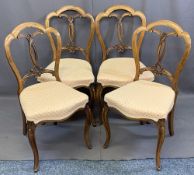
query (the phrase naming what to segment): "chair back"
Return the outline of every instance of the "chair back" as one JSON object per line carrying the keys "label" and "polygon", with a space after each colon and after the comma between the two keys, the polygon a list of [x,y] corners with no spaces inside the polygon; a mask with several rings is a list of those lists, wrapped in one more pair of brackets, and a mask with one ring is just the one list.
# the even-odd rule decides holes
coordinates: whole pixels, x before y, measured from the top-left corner
{"label": "chair back", "polygon": [[[98,14],[95,20],[96,31],[102,50],[103,57],[103,61],[107,59],[111,51],[115,50],[119,53],[123,53],[127,50],[129,50],[131,51],[132,49],[130,44],[126,44],[124,40],[127,36],[128,39],[129,37],[128,33],[125,37],[123,23],[124,18],[129,17],[138,17],[141,21],[141,26],[146,26],[146,19],[143,13],[139,11],[135,11],[134,9],[129,6],[123,5],[115,5],[110,7],[106,10],[105,11]],[[113,18],[117,20],[116,27],[116,28],[118,43],[112,46],[106,46],[105,42],[101,33],[101,22],[103,18],[111,19]],[[141,46],[144,35],[143,31],[140,36],[138,42],[139,47]]]}
{"label": "chair back", "polygon": [[[45,23],[46,27],[50,27],[51,25],[51,20],[54,18],[58,19],[62,19],[67,22],[68,28],[68,42],[62,47],[62,51],[72,53],[81,52],[82,54],[89,63],[90,61],[90,51],[92,43],[95,30],[94,21],[94,19],[92,15],[88,13],[87,13],[81,8],[77,6],[73,6],[69,5],[71,6],[65,6],[61,8],[56,11],[49,13],[46,18]],[[89,19],[90,21],[90,30],[86,48],[82,48],[82,47],[76,45],[75,39],[76,39],[75,21],[77,18],[82,19]],[[50,35],[50,39],[52,46],[54,46],[54,42],[52,37]],[[74,14],[71,14],[67,12],[74,12]]]}
{"label": "chair back", "polygon": [[[177,24],[171,21],[167,20],[162,20],[151,23],[145,27],[142,26],[136,29],[133,35],[132,42],[133,53],[134,55],[136,66],[136,73],[135,80],[139,80],[139,75],[143,73],[145,71],[149,71],[153,72],[156,76],[164,76],[168,78],[171,83],[171,86],[173,90],[178,91],[178,87],[177,86],[180,74],[184,67],[186,61],[190,53],[191,47],[191,40],[190,35],[186,32]],[[138,46],[138,35],[143,32],[143,33],[148,32],[150,32],[155,34],[160,37],[159,38],[159,43],[157,49],[157,59],[154,65],[149,67],[141,68],[140,69],[140,64],[139,59],[140,61],[140,55],[139,53],[140,49]],[[163,59],[165,54],[167,38],[171,36],[176,37],[183,39],[185,46],[184,52],[177,65],[175,71],[173,73],[168,70],[162,64]],[[166,28],[170,29],[170,32],[166,32],[162,30],[158,30],[159,27],[164,29]]]}
{"label": "chair back", "polygon": [[[57,78],[55,79],[59,81],[60,81],[59,74],[59,64],[61,53],[61,38],[59,33],[53,28],[52,27],[46,28],[42,25],[38,23],[32,22],[27,22],[21,24],[14,28],[12,32],[6,36],[4,44],[6,55],[6,57],[11,68],[16,77],[18,84],[18,93],[19,95],[24,88],[24,83],[31,77],[37,77],[44,73],[50,73]],[[53,45],[52,47],[53,57],[54,62],[55,60],[55,65],[54,70],[50,70],[46,69],[39,65],[38,60],[38,56],[35,44],[34,39],[37,35],[42,35],[44,34],[56,37],[57,45]],[[30,70],[23,76],[18,68],[15,63],[11,52],[11,44],[14,39],[25,39],[27,40],[30,57],[31,62],[32,66]],[[35,30],[35,32],[31,33],[24,33],[23,31],[27,29],[31,29],[31,28]]]}

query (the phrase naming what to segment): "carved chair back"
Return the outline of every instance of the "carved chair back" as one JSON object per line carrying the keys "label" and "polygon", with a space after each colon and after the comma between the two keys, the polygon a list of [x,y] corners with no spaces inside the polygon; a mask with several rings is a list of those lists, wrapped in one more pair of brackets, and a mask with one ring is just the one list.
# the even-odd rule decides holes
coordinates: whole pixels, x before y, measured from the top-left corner
{"label": "carved chair back", "polygon": [[[124,31],[123,22],[124,18],[129,17],[138,17],[141,21],[141,26],[146,26],[146,19],[143,13],[139,11],[135,11],[135,10],[128,6],[122,5],[116,5],[109,8],[105,11],[98,14],[95,21],[96,31],[102,50],[103,57],[103,61],[107,59],[111,51],[115,50],[119,53],[122,53],[126,51],[127,50],[132,50],[131,45],[125,43],[124,40],[125,37],[129,38],[129,36],[124,36]],[[115,18],[117,21],[116,25],[118,42],[120,42],[119,43],[109,47],[109,49],[106,45],[103,38],[100,30],[101,26],[101,22],[103,18],[109,18],[107,19]],[[139,47],[141,46],[144,35],[144,33],[142,32],[139,38],[138,43]],[[122,14],[118,14],[117,12],[121,10]]]}
{"label": "carved chair back", "polygon": [[[55,76],[57,81],[60,81],[59,74],[59,64],[61,53],[61,38],[59,33],[55,29],[51,27],[47,28],[38,23],[30,22],[26,22],[28,23],[23,23],[14,28],[12,32],[6,36],[4,44],[7,59],[10,66],[13,72],[16,77],[18,84],[18,96],[24,88],[24,84],[29,78],[33,77],[37,77],[44,73],[50,73],[54,76]],[[53,56],[53,60],[55,60],[55,65],[54,70],[49,70],[44,68],[39,65],[38,61],[38,57],[35,44],[33,38],[38,35],[42,35],[44,34],[56,37],[57,44],[55,48],[55,45],[52,46]],[[15,63],[11,52],[11,44],[13,40],[17,39],[21,39],[24,38],[27,40],[32,67],[28,72],[28,73],[23,76],[18,68]],[[35,32],[33,33],[24,33],[23,31],[31,28],[35,30]]]}
{"label": "carved chair back", "polygon": [[[177,93],[178,93],[178,86],[177,86],[180,74],[184,67],[186,61],[189,55],[191,47],[191,39],[189,34],[183,30],[180,26],[173,22],[168,20],[162,20],[151,23],[145,27],[142,26],[136,29],[133,35],[132,42],[132,44],[133,52],[136,64],[136,73],[135,80],[139,80],[139,75],[143,73],[145,71],[149,71],[153,72],[156,76],[163,76],[167,77],[171,84],[172,89]],[[148,32],[155,33],[158,37],[159,35],[159,43],[157,49],[157,59],[154,65],[149,67],[141,68],[140,67],[139,61],[140,57],[139,52],[140,48],[138,46],[138,41],[137,43],[138,35],[143,32]],[[165,54],[167,37],[172,36],[177,37],[183,39],[185,46],[184,52],[176,67],[175,71],[172,73],[164,67],[163,68],[162,62]],[[158,26],[159,27],[167,28],[171,30],[170,32],[165,32],[162,30],[158,30]]]}
{"label": "carved chair back", "polygon": [[[58,10],[50,13],[47,16],[45,22],[46,27],[49,27],[51,24],[51,20],[54,18],[63,19],[67,21],[68,29],[68,43],[66,44],[62,47],[62,51],[67,51],[71,53],[80,52],[81,52],[87,61],[90,62],[90,50],[94,34],[95,31],[94,20],[93,16],[90,14],[85,12],[82,8],[75,6],[64,6]],[[83,47],[76,46],[75,40],[76,38],[75,21],[77,18],[82,19],[89,19],[90,21],[90,30],[86,48],[81,48]],[[54,42],[52,37],[49,37],[51,42],[52,46],[54,46]],[[67,12],[73,12],[76,14],[70,14]]]}

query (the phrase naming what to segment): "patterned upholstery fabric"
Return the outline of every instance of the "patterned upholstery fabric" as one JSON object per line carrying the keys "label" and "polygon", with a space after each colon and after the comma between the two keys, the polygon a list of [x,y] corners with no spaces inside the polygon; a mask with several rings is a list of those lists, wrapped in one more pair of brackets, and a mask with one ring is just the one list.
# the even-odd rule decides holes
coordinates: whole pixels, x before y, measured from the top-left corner
{"label": "patterned upholstery fabric", "polygon": [[[93,74],[91,65],[87,61],[79,59],[73,58],[65,58],[60,60],[59,73],[61,81],[70,86],[74,88],[75,87],[81,87],[88,86],[92,83],[94,82],[94,76]],[[55,77],[48,73],[44,73],[38,79],[39,82],[55,81]],[[53,62],[46,67],[46,68],[52,70],[54,69],[54,62]]]}
{"label": "patterned upholstery fabric", "polygon": [[77,110],[81,108],[84,108],[86,104],[88,101],[88,96],[68,86],[63,83],[55,81],[50,81],[48,82],[40,83],[33,85],[30,86],[24,89],[21,93],[19,98],[20,98],[21,105],[24,112],[28,121],[32,121],[35,123],[42,122],[40,121],[45,121],[60,120],[69,118],[71,114],[72,114]]}
{"label": "patterned upholstery fabric", "polygon": [[[117,58],[112,58],[105,60],[101,65],[98,74],[97,78],[97,82],[101,83],[103,86],[120,87],[127,84],[128,83],[133,81],[135,76],[135,71],[136,71],[135,67],[135,63],[134,58],[129,58],[125,57]],[[152,72],[148,71],[145,71],[140,77],[140,79],[151,81],[155,80],[154,79],[154,76]],[[140,63],[142,68],[146,66],[142,63]]]}
{"label": "patterned upholstery fabric", "polygon": [[108,106],[111,107],[115,108],[125,115],[126,116],[130,118],[141,118],[150,119],[156,121],[160,119],[166,119],[168,114],[171,110],[174,104],[175,94],[171,87],[158,83],[144,80],[140,80],[128,84],[109,93],[105,95],[105,102],[107,102]]}

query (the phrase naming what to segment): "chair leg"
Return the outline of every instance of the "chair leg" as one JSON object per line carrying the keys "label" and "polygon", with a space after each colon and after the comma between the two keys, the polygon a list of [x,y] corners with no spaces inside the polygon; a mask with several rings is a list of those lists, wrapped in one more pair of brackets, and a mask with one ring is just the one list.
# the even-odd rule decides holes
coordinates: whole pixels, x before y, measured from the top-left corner
{"label": "chair leg", "polygon": [[174,135],[174,107],[170,113],[169,112],[168,119],[168,125],[169,135],[172,136]]}
{"label": "chair leg", "polygon": [[99,119],[99,123],[101,126],[102,122],[102,115],[101,115],[104,102],[103,101],[102,92],[103,94],[103,86],[99,83],[97,83],[96,86],[96,99],[99,105],[100,110],[99,114],[100,112]]}
{"label": "chair leg", "polygon": [[28,132],[27,131],[28,135],[29,142],[30,144],[33,152],[34,158],[34,172],[37,172],[39,168],[39,156],[37,147],[35,137],[35,131],[36,125],[32,122],[27,122]]}
{"label": "chair leg", "polygon": [[89,105],[88,103],[85,108],[86,117],[85,121],[84,130],[84,140],[86,145],[88,149],[92,149],[92,147],[90,139],[90,132],[89,134],[90,127],[92,123],[92,118],[93,118],[92,116],[93,114]]}
{"label": "chair leg", "polygon": [[26,118],[24,113],[22,109],[22,114],[23,128],[23,135],[26,135],[27,133],[27,127]]}
{"label": "chair leg", "polygon": [[[96,96],[95,93],[95,85],[96,84],[92,83],[89,88],[90,94],[90,100],[89,104],[91,109],[95,108],[94,107],[95,97]],[[96,121],[94,117],[94,115],[92,115],[93,119],[92,117],[92,123],[93,127],[96,127]]]}
{"label": "chair leg", "polygon": [[160,169],[160,154],[162,146],[164,141],[165,135],[165,121],[166,120],[162,119],[160,120],[159,120],[157,124],[158,126],[158,140],[156,154],[156,167],[159,172]]}
{"label": "chair leg", "polygon": [[108,107],[106,103],[104,103],[102,110],[102,116],[101,116],[103,123],[106,133],[106,140],[103,147],[106,148],[109,146],[111,135],[111,134],[108,118]]}

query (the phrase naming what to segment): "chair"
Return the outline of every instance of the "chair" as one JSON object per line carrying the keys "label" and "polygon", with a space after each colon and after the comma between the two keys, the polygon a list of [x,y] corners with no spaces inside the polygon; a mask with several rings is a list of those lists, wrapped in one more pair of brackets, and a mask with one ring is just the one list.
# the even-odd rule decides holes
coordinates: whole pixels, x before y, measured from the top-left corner
{"label": "chair", "polygon": [[[186,32],[184,32],[182,28],[174,22],[166,20],[162,20],[156,22],[150,23],[147,27],[143,26],[136,29],[133,35],[132,42],[132,46],[134,51],[134,55],[136,66],[137,73],[136,71],[135,81],[113,91],[105,95],[105,101],[103,107],[102,117],[104,126],[106,131],[106,140],[104,145],[104,149],[108,147],[110,140],[110,128],[107,113],[110,107],[115,109],[125,116],[128,120],[147,121],[152,122],[157,125],[158,129],[158,140],[156,152],[156,164],[157,170],[160,170],[160,152],[164,141],[165,135],[165,121],[168,120],[169,132],[171,136],[174,134],[173,122],[174,120],[174,111],[177,97],[178,93],[178,84],[179,76],[189,55],[191,47],[191,40],[190,35]],[[137,38],[142,32],[150,32],[159,35],[160,39],[157,51],[157,61],[154,66],[141,68],[139,59],[140,59],[139,51],[140,51]],[[177,65],[175,72],[172,73],[162,66],[162,62],[165,51],[166,45],[166,39],[170,36],[174,36],[183,39],[185,44],[185,48],[184,53]],[[170,82],[170,86],[165,85],[160,83],[147,81],[139,79],[141,74],[145,71],[149,71],[153,72],[157,76],[163,76],[167,78]],[[163,32],[163,30],[159,30],[158,27],[167,28],[172,30],[169,32]]]}
{"label": "chair", "polygon": [[[115,5],[110,7],[105,11],[98,14],[95,20],[96,30],[97,35],[102,49],[102,63],[100,66],[97,77],[97,83],[96,92],[99,103],[103,100],[102,96],[105,89],[112,90],[127,84],[128,83],[133,81],[135,76],[135,63],[134,58],[126,57],[117,57],[109,59],[108,58],[111,52],[116,51],[121,55],[127,51],[132,51],[131,45],[125,42],[125,37],[129,38],[131,36],[128,34],[124,34],[123,20],[128,17],[133,18],[138,17],[141,22],[141,26],[146,26],[146,19],[143,13],[139,11],[136,11],[130,7],[125,5]],[[105,17],[107,20],[116,19],[116,28],[118,43],[109,47],[105,43],[105,41],[101,33],[101,22]],[[140,78],[145,80],[152,81],[154,80],[154,76],[149,70],[143,73]],[[138,43],[139,48],[143,42],[144,33],[142,32],[139,38]],[[141,67],[146,67],[141,61]]]}
{"label": "chair", "polygon": [[[22,112],[23,116],[23,134],[28,136],[29,142],[31,146],[33,152],[34,158],[34,172],[38,171],[39,165],[39,156],[35,136],[35,130],[37,126],[43,123],[57,122],[61,122],[70,118],[72,114],[78,110],[85,109],[86,114],[87,116],[85,122],[84,132],[84,136],[85,142],[88,148],[91,148],[88,138],[89,138],[88,133],[91,122],[91,117],[92,115],[91,110],[88,104],[88,99],[87,95],[80,92],[60,82],[59,73],[58,74],[61,51],[61,40],[60,35],[53,27],[45,28],[40,24],[32,22],[28,22],[19,25],[6,37],[4,45],[8,62],[12,70],[16,77],[18,84],[18,94]],[[54,62],[54,70],[45,69],[39,65],[34,38],[44,34],[55,36],[57,42],[56,47],[54,44],[51,50],[55,53],[53,58]],[[13,57],[11,53],[11,43],[16,39],[22,39],[27,40],[30,56],[30,60],[32,64],[32,68],[23,76],[17,67],[14,61]],[[33,77],[39,77],[43,73],[50,73],[58,81],[52,81],[41,83],[37,83],[26,87],[26,81]],[[26,32],[26,30],[32,30],[36,32]]]}
{"label": "chair", "polygon": [[[94,34],[94,20],[91,14],[87,13],[82,9],[80,7],[74,6],[65,6],[55,11],[48,14],[45,21],[45,26],[49,28],[52,24],[51,23],[54,19],[59,20],[63,20],[64,25],[65,24],[67,23],[68,29],[68,40],[62,47],[62,52],[72,54],[81,53],[84,59],[79,59],[75,57],[73,59],[72,57],[68,58],[61,58],[60,64],[59,67],[59,74],[62,82],[69,86],[74,88],[80,90],[80,89],[89,90],[90,98],[90,105],[92,105],[92,102],[94,98],[94,79],[95,79],[93,74],[92,69],[90,62],[90,51],[93,38]],[[83,21],[85,20],[89,20],[90,24],[90,31],[88,39],[86,48],[82,48],[82,47],[76,45],[76,27],[75,23],[77,19],[79,19]],[[45,82],[54,80],[54,76],[53,78],[50,74],[45,73],[38,77],[38,81],[41,82]],[[54,62],[52,62],[45,68],[51,69],[55,68],[54,67]],[[52,46],[54,45],[54,41],[50,35],[49,36]],[[78,26],[77,29],[79,29]]]}

